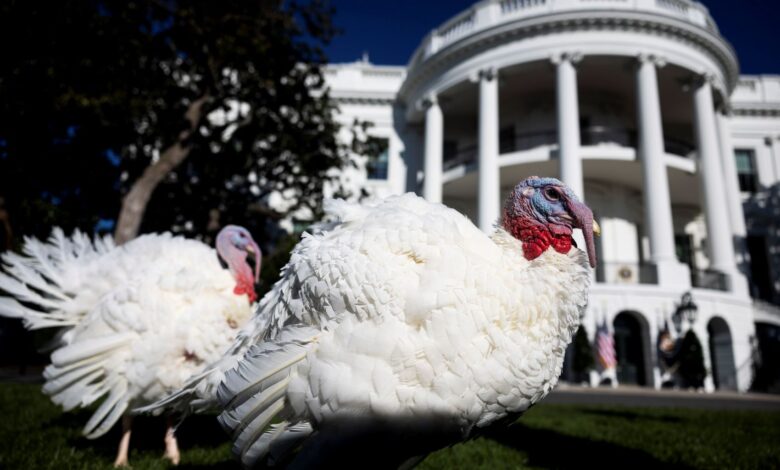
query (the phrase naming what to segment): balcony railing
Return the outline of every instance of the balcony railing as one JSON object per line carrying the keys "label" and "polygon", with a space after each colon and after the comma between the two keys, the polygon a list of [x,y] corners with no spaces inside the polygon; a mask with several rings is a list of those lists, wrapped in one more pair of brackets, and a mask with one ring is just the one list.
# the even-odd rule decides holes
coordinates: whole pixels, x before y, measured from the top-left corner
{"label": "balcony railing", "polygon": [[599,283],[622,284],[658,284],[657,268],[653,264],[635,262],[605,262],[598,264],[596,271],[596,279]]}
{"label": "balcony railing", "polygon": [[542,146],[557,144],[558,140],[557,131],[553,130],[544,130],[518,134],[512,139],[502,139],[499,144],[504,153],[508,153],[528,150]]}
{"label": "balcony railing", "polygon": [[728,275],[714,270],[691,270],[691,284],[693,287],[723,291],[730,291],[730,279]]}
{"label": "balcony railing", "polygon": [[[592,126],[580,129],[581,145],[585,146],[608,145],[612,144],[624,147],[637,148],[637,134],[635,130],[597,126]],[[557,145],[558,138],[556,130],[543,130],[519,134],[510,139],[501,139],[499,144],[502,154],[529,150],[547,145]],[[444,171],[461,165],[466,165],[477,162],[478,149],[476,145],[468,145],[460,148],[454,153],[444,155]],[[694,151],[695,147],[691,144],[682,140],[673,138],[664,138],[664,144],[666,152],[680,156],[687,157]]]}
{"label": "balcony railing", "polygon": [[539,16],[585,9],[595,9],[608,11],[625,10],[633,12],[650,13],[675,18],[715,32],[717,28],[706,8],[698,2],[690,0],[488,0],[480,2],[456,15],[441,25],[428,35],[414,53],[409,64],[410,69],[434,55],[440,50],[461,39],[506,23]]}
{"label": "balcony railing", "polygon": [[463,165],[467,165],[476,163],[477,153],[477,147],[474,145],[470,145],[459,148],[456,152],[444,155],[443,160],[443,167],[444,171]]}

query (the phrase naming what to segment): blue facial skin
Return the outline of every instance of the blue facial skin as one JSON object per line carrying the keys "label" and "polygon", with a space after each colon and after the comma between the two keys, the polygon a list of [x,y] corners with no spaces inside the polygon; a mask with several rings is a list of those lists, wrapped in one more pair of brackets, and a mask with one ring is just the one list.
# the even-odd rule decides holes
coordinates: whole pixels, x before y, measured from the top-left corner
{"label": "blue facial skin", "polygon": [[[534,193],[530,195],[531,203],[531,207],[537,220],[544,221],[556,225],[571,227],[571,217],[568,212],[567,205],[568,201],[579,202],[577,196],[566,186],[560,181],[554,178],[545,177],[543,178],[533,178],[525,180],[521,185],[521,189],[517,194],[523,194],[523,189],[528,188],[534,188]],[[548,192],[552,193],[551,195],[545,194]]]}
{"label": "blue facial skin", "polygon": [[236,247],[240,249],[245,249],[251,239],[251,237],[248,231],[242,227],[234,226],[230,226],[229,228],[231,232],[231,243]]}

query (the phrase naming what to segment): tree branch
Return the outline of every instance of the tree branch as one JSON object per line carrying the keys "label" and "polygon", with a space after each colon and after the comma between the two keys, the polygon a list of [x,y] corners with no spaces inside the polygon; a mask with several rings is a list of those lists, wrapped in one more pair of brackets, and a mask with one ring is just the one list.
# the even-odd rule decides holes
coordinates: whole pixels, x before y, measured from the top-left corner
{"label": "tree branch", "polygon": [[123,199],[115,233],[115,240],[117,244],[122,244],[136,237],[138,233],[146,208],[153,192],[162,180],[188,157],[191,148],[187,141],[196,129],[203,113],[203,107],[209,98],[209,94],[205,94],[191,103],[185,113],[185,118],[189,124],[188,128],[180,132],[176,142],[163,151],[158,161],[148,166]]}
{"label": "tree branch", "polygon": [[260,214],[264,216],[273,220],[280,220],[284,218],[285,214],[279,212],[267,206],[257,203],[253,203],[248,206],[249,211],[255,213]]}

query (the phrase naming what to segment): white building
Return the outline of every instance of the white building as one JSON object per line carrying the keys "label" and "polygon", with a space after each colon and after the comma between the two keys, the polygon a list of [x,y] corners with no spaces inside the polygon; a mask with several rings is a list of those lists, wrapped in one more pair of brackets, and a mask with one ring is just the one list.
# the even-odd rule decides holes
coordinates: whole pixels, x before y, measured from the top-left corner
{"label": "white building", "polygon": [[757,334],[780,325],[778,309],[757,299],[780,303],[780,203],[780,76],[740,76],[737,57],[703,4],[688,0],[483,0],[439,26],[423,39],[406,67],[374,66],[367,61],[330,66],[325,74],[340,108],[339,119],[347,125],[357,118],[375,123],[370,133],[387,140],[387,152],[364,171],[350,174],[351,183],[380,195],[412,191],[460,210],[487,232],[498,219],[501,202],[513,185],[529,175],[557,176],[569,185],[593,208],[604,234],[598,247],[600,264],[584,324],[591,336],[603,320],[613,330],[621,363],[618,372],[620,382],[659,387],[662,382],[656,352],[657,335],[685,292],[691,291],[699,313],[693,327],[702,343],[708,375],[706,388],[749,389]]}

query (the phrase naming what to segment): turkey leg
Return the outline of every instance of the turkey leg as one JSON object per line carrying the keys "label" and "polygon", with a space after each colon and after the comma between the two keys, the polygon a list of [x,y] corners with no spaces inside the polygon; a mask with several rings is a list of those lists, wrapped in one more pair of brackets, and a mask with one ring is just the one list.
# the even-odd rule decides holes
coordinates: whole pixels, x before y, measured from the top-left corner
{"label": "turkey leg", "polygon": [[128,457],[128,453],[132,422],[132,416],[128,415],[124,415],[122,418],[122,436],[120,442],[116,459],[114,463],[114,467],[125,467],[129,466]]}
{"label": "turkey leg", "polygon": [[180,454],[171,417],[167,417],[167,424],[165,439],[164,437],[166,450],[163,458],[170,460],[173,465],[178,465],[180,462]]}

